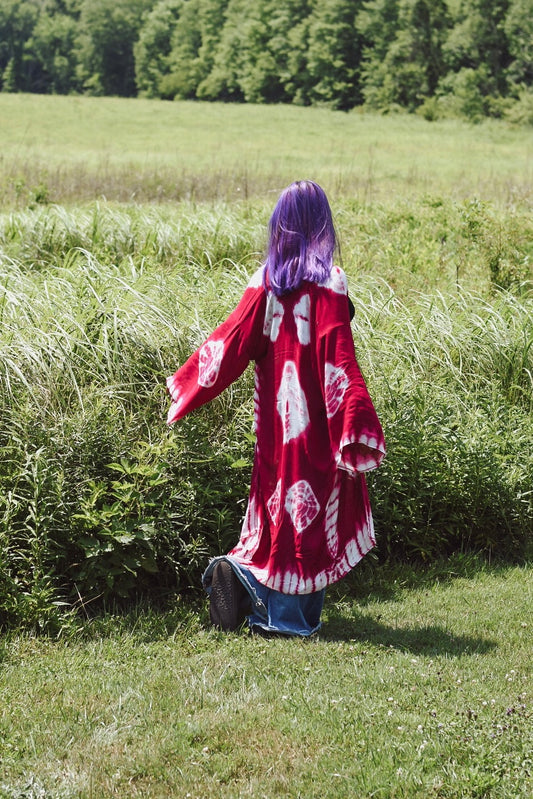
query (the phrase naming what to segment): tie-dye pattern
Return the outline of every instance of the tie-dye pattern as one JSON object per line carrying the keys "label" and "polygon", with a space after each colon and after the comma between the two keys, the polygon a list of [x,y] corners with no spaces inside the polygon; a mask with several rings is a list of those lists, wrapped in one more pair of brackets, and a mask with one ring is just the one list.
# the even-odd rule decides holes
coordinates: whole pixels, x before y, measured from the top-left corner
{"label": "tie-dye pattern", "polygon": [[342,578],[376,544],[364,472],[379,465],[386,451],[382,429],[356,360],[349,318],[346,275],[336,266],[329,280],[322,285],[305,282],[300,289],[277,298],[264,289],[260,270],[253,276],[237,308],[176,373],[166,381],[173,401],[167,418],[170,424],[217,396],[243,372],[249,362],[255,360],[254,424],[257,440],[249,500],[240,540],[229,554],[252,573],[260,583],[283,593],[308,595]]}

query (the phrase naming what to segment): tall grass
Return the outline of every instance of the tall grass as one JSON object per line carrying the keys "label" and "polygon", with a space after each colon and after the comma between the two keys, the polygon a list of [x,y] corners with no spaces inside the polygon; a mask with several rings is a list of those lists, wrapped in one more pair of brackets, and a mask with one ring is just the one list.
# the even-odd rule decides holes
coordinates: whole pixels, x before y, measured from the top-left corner
{"label": "tall grass", "polygon": [[[354,274],[367,273],[381,277],[401,295],[410,290],[456,292],[464,288],[486,293],[493,287],[519,290],[533,278],[533,220],[527,210],[514,207],[498,208],[492,203],[477,200],[455,201],[445,197],[427,196],[416,202],[399,199],[386,203],[361,203],[352,199],[339,200],[335,205],[335,216],[341,242],[341,256],[345,268]],[[120,205],[98,202],[69,209],[62,206],[47,206],[0,214],[0,245],[3,255],[32,270],[64,265],[67,270],[87,253],[98,261],[147,272],[172,269],[179,265],[184,272],[204,278],[204,269],[235,263],[252,270],[260,261],[265,245],[265,231],[272,205],[272,200],[244,203],[180,203],[177,207]]]}
{"label": "tall grass", "polygon": [[252,206],[239,210],[223,204],[203,206],[183,204],[176,209],[161,207],[115,206],[99,202],[71,210],[58,206],[0,214],[0,243],[4,254],[30,269],[44,269],[61,265],[68,271],[77,261],[86,262],[87,258],[103,261],[116,266],[130,264],[133,269],[144,271],[146,263],[151,270],[174,268],[178,262],[186,266],[189,272],[202,267],[209,267],[227,260],[246,263],[258,256],[257,249],[263,245],[264,223],[261,211]]}
{"label": "tall grass", "polygon": [[[60,208],[15,212],[1,216],[0,371],[1,390],[0,463],[0,624],[25,623],[50,630],[61,624],[62,602],[88,611],[92,602],[116,602],[142,592],[159,593],[196,584],[208,556],[225,550],[236,540],[244,508],[252,453],[250,372],[214,403],[167,431],[164,380],[231,310],[258,261],[266,210],[263,205],[182,207],[177,211],[97,205],[70,211]],[[351,295],[356,307],[354,335],[362,366],[384,424],[390,450],[384,465],[370,480],[381,557],[427,560],[462,549],[521,559],[530,552],[532,524],[532,300],[527,288],[527,246],[524,231],[514,213],[500,222],[503,259],[514,264],[509,291],[497,286],[487,257],[495,226],[489,208],[421,202],[416,208],[441,226],[437,245],[433,232],[425,234],[415,211],[404,206],[358,208],[347,201],[339,214]],[[433,291],[417,291],[424,247],[429,264],[424,281]],[[452,222],[475,213],[475,236]],[[389,267],[404,254],[404,264],[389,284]],[[419,259],[409,271],[405,249],[418,252]],[[447,247],[447,258],[435,262],[435,247]],[[375,230],[381,230],[381,247],[375,245]],[[350,237],[349,218],[358,220]],[[482,286],[481,293],[463,283]]]}
{"label": "tall grass", "polygon": [[380,551],[390,556],[429,559],[461,549],[481,549],[488,553],[518,554],[530,550],[533,528],[533,460],[531,456],[531,421],[533,409],[533,330],[531,324],[531,300],[521,301],[509,293],[501,292],[489,302],[469,292],[450,299],[441,295],[420,295],[408,308],[391,294],[376,292],[375,286],[363,300],[357,296],[360,318],[365,318],[365,330],[355,329],[356,340],[361,340],[362,362],[369,365],[377,403],[385,422],[389,453],[383,467],[371,477],[377,526],[381,532]]}
{"label": "tall grass", "polygon": [[280,188],[297,177],[309,176],[321,181],[333,202],[351,294],[357,309],[354,331],[359,356],[386,431],[390,451],[383,467],[370,478],[381,558],[425,561],[462,549],[521,558],[532,550],[531,300],[533,245],[529,132],[498,123],[477,126],[396,116],[380,117],[312,109],[0,94],[3,145],[0,157],[0,593],[0,625],[23,623],[43,629],[59,628],[66,607],[89,613],[94,604],[119,602],[141,593],[158,594],[195,585],[209,555],[223,551],[235,541],[243,514],[252,456],[250,372],[214,403],[167,430],[164,380],[230,311],[262,255],[267,219]]}

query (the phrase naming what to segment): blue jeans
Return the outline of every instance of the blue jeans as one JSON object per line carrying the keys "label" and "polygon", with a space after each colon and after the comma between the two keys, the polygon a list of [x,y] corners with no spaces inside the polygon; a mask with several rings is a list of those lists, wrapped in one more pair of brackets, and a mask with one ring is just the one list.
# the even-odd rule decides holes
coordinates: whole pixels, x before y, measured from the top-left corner
{"label": "blue jeans", "polygon": [[323,606],[325,594],[325,589],[305,595],[287,595],[269,588],[258,582],[251,572],[239,564],[234,558],[227,556],[222,556],[211,561],[202,578],[203,585],[208,594],[210,593],[212,571],[218,561],[225,560],[230,564],[234,572],[249,593],[252,603],[252,613],[247,618],[249,625],[251,629],[257,628],[268,633],[275,633],[291,636],[309,637],[321,627],[320,618]]}

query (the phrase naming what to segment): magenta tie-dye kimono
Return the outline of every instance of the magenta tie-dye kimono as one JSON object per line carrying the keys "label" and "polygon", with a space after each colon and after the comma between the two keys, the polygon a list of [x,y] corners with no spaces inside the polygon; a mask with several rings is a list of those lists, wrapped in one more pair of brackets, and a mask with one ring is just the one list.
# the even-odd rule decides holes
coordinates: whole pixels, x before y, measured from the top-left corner
{"label": "magenta tie-dye kimono", "polygon": [[350,325],[346,275],[336,266],[325,284],[306,282],[297,290],[278,298],[263,287],[262,268],[251,279],[237,308],[173,376],[166,381],[173,401],[168,414],[169,425],[218,395],[242,373],[250,361],[255,361],[254,426],[257,439],[248,505],[238,544],[228,553],[267,587],[288,594],[309,594],[341,579],[376,544],[364,472],[377,467],[386,453],[382,429],[356,360]]}

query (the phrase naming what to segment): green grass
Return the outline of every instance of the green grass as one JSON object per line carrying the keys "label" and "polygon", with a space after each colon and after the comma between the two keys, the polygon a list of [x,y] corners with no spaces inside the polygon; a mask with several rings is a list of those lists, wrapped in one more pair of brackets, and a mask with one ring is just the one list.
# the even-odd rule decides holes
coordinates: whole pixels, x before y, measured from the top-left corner
{"label": "green grass", "polygon": [[[0,94],[3,146],[0,155],[0,643],[0,799],[106,799],[110,797],[353,797],[359,799],[524,799],[532,794],[531,654],[532,568],[527,564],[532,542],[533,407],[531,153],[530,132],[496,122],[474,126],[402,116],[380,117],[313,109]],[[302,174],[322,181],[332,200],[356,314],[353,329],[358,355],[385,427],[389,450],[384,466],[369,478],[381,560],[370,557],[328,594],[322,633],[308,642],[219,634],[209,627],[205,602],[198,598],[199,576],[210,556],[234,544],[243,511],[249,477],[252,378],[249,373],[215,402],[167,431],[164,380],[234,305],[263,251],[266,222],[280,187]],[[122,601],[141,593],[146,602],[133,606]],[[457,554],[482,550],[486,560]],[[503,556],[508,565],[488,565]]]}
{"label": "green grass", "polygon": [[251,638],[245,634],[222,635],[206,627],[207,610],[179,604],[165,612],[143,607],[125,617],[103,616],[66,629],[58,641],[13,635],[3,642],[0,680],[1,799],[20,797],[209,797],[335,797],[517,799],[529,797],[533,788],[531,689],[531,569],[522,568],[492,569],[470,560],[458,559],[446,565],[437,563],[424,574],[404,568],[366,568],[328,595],[320,637],[310,641]]}
{"label": "green grass", "polygon": [[8,205],[48,201],[66,204],[94,198],[134,202],[166,200],[247,199],[260,196],[274,198],[285,184],[299,177],[311,177],[321,182],[331,198],[346,195],[362,201],[388,201],[392,196],[415,197],[446,194],[460,200],[474,196],[514,205],[531,203],[532,164],[530,131],[494,121],[475,126],[457,121],[428,122],[413,116],[377,116],[289,106],[260,106],[207,103],[1,94],[0,113],[2,120],[2,152],[0,156],[0,201]]}

